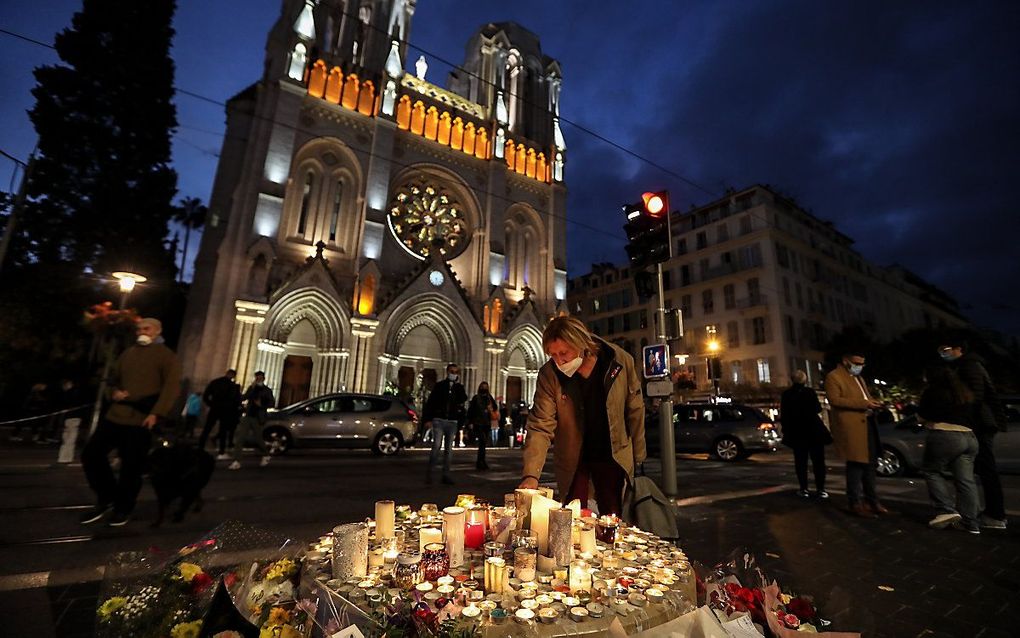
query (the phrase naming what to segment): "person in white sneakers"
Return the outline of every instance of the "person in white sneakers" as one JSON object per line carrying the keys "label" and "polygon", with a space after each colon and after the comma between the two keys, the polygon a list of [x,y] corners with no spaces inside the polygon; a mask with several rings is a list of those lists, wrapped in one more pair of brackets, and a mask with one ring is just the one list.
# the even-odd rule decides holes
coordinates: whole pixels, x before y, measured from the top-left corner
{"label": "person in white sneakers", "polygon": [[262,452],[261,466],[267,466],[270,460],[269,452],[263,440],[262,432],[267,416],[267,410],[275,405],[275,398],[270,388],[265,385],[265,373],[259,370],[254,376],[254,381],[243,394],[244,415],[241,419],[238,430],[235,435],[234,460],[228,468],[234,471],[241,468],[241,458],[245,441],[250,438],[254,443],[255,447]]}

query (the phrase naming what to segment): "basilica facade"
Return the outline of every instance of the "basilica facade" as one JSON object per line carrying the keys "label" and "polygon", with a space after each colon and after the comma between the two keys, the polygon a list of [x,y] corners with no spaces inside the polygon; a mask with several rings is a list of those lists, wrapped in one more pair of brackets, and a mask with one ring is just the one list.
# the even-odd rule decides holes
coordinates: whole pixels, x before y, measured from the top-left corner
{"label": "basilica facade", "polygon": [[469,394],[481,380],[509,401],[532,399],[539,366],[544,362],[540,331],[549,318],[566,310],[564,143],[558,119],[561,75],[557,61],[542,54],[538,37],[514,23],[489,23],[469,37],[465,62],[448,76],[445,88],[430,82],[426,58],[407,59],[415,0],[284,0],[280,17],[268,35],[263,78],[228,101],[226,134],[210,200],[210,217],[202,239],[180,347],[186,374],[196,388],[233,367],[244,384],[260,369],[282,405],[333,391],[395,392],[419,400],[450,362],[459,364]]}

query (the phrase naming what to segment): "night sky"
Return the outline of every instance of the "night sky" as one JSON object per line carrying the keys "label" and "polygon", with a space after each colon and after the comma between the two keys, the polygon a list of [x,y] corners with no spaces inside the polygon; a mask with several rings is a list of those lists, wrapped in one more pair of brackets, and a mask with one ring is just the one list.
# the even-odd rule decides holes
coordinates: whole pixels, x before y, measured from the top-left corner
{"label": "night sky", "polygon": [[[880,265],[899,263],[954,295],[974,321],[1020,336],[1020,237],[1015,189],[1020,165],[1020,2],[677,2],[483,1],[419,0],[411,31],[408,69],[422,52],[430,63],[428,79],[444,86],[449,62],[461,63],[468,38],[484,22],[517,21],[540,36],[545,53],[559,60],[565,75],[561,109],[567,143],[569,266],[571,276],[586,272],[594,261],[624,261],[621,203],[635,200],[642,190],[669,188],[675,208],[683,209],[755,183],[769,183],[856,240],[857,251]],[[179,1],[174,52],[178,87],[222,102],[260,77],[266,34],[280,11],[280,0],[208,1]],[[223,131],[223,108],[179,93],[174,155],[181,195],[208,199]],[[32,68],[57,60],[53,51],[0,34],[0,149],[26,159],[35,141],[25,110],[31,107]],[[80,3],[69,0],[0,3],[0,27],[47,42],[67,24]],[[0,180],[7,189],[13,165],[2,159]],[[575,125],[602,136],[633,153],[621,151]]]}

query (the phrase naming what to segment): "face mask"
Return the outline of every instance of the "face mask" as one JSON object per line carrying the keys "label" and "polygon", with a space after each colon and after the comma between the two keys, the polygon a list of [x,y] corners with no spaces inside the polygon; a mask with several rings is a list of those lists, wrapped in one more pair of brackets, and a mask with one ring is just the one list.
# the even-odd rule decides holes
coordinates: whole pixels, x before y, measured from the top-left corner
{"label": "face mask", "polygon": [[459,378],[459,374],[449,374],[448,376],[448,380],[452,382],[457,382]]}
{"label": "face mask", "polygon": [[264,385],[264,381],[260,381],[256,380],[254,383],[255,386],[260,386]]}
{"label": "face mask", "polygon": [[479,391],[479,394],[484,395],[488,395],[489,392],[488,389],[483,389]]}
{"label": "face mask", "polygon": [[136,341],[137,344],[143,346],[148,346],[153,342],[153,338],[147,335],[142,334],[137,336]]}
{"label": "face mask", "polygon": [[579,356],[562,365],[557,363],[557,367],[562,373],[568,377],[572,377],[575,372],[580,368],[583,362],[583,357]]}
{"label": "face mask", "polygon": [[863,370],[864,365],[850,364],[849,369],[850,374],[854,376],[859,376]]}

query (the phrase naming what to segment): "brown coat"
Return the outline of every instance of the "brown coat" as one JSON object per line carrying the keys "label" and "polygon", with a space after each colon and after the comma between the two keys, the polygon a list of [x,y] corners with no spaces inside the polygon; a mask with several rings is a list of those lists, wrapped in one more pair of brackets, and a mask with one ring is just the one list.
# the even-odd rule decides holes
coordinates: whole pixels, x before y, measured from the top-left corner
{"label": "brown coat", "polygon": [[128,392],[129,396],[125,401],[112,403],[105,416],[110,422],[123,425],[141,425],[149,413],[164,419],[168,417],[180,391],[181,366],[174,352],[161,343],[155,343],[147,346],[133,345],[123,352],[116,363],[112,376],[110,390],[122,389]]}
{"label": "brown coat", "polygon": [[[573,402],[561,386],[554,361],[550,360],[543,365],[539,372],[533,407],[528,416],[527,428],[528,432],[523,453],[523,477],[540,478],[547,457],[548,449],[553,443],[554,472],[561,497],[568,494],[578,465],[584,434],[584,424],[577,422]],[[601,348],[609,348],[613,358],[606,377],[608,418],[614,460],[624,469],[629,477],[633,477],[635,465],[644,461],[646,454],[644,434],[644,404],[639,380],[632,356],[616,346],[599,340]]]}
{"label": "brown coat", "polygon": [[[836,451],[843,460],[864,463],[869,463],[867,410],[870,397],[862,377],[860,385],[841,363],[825,377],[825,390],[831,407],[830,418],[830,427]],[[862,384],[865,389],[863,394],[861,388]]]}

